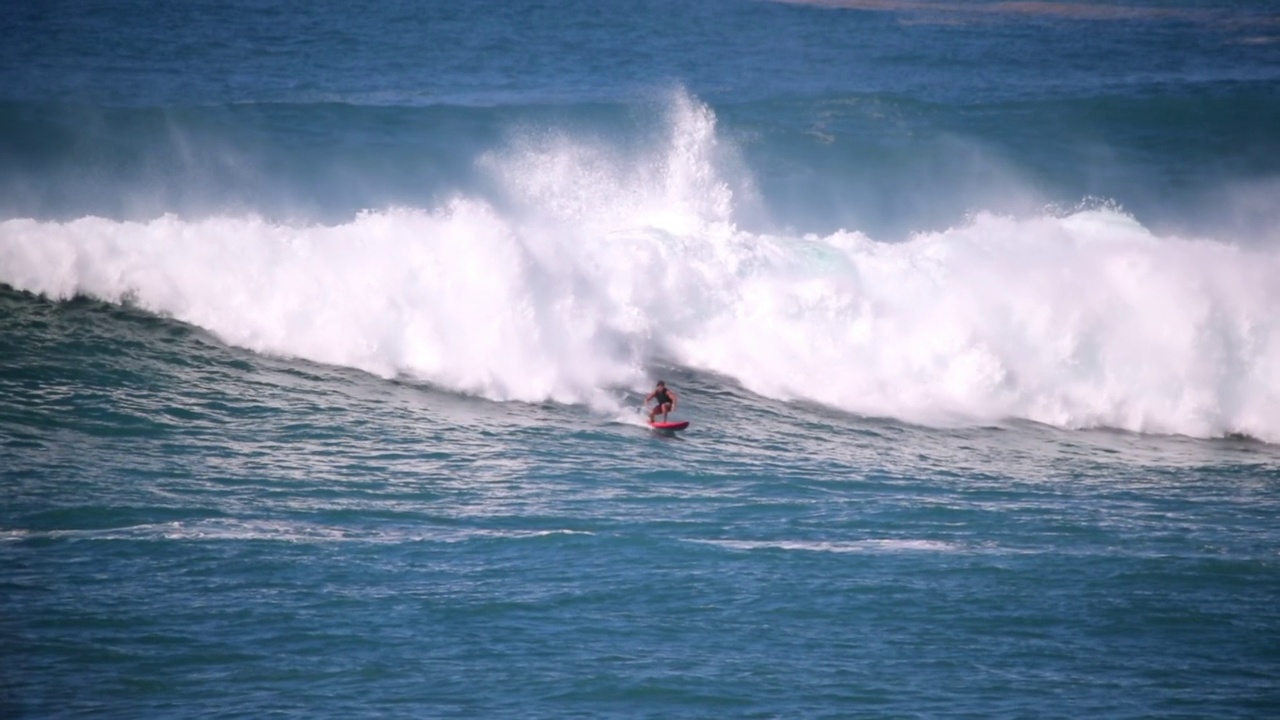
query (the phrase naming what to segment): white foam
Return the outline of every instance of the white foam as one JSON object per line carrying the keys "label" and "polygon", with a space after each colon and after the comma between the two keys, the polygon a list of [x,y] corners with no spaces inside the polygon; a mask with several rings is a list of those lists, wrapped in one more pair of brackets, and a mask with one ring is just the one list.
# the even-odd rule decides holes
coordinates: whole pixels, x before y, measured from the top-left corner
{"label": "white foam", "polygon": [[689,541],[735,550],[749,551],[756,550],[777,550],[834,553],[878,553],[901,552],[956,552],[962,550],[959,546],[946,542],[917,539],[913,540],[895,539],[872,539],[849,541],[820,540],[816,541],[792,540],[730,540],[726,539],[704,540],[700,539]]}
{"label": "white foam", "polygon": [[535,530],[513,529],[498,530],[479,528],[404,528],[356,529],[310,523],[263,519],[238,519],[220,518],[145,524],[92,530],[42,530],[10,529],[0,530],[0,541],[21,541],[35,538],[104,541],[128,540],[135,541],[269,541],[307,544],[312,543],[353,542],[372,544],[395,544],[409,542],[459,543],[482,539],[526,539],[557,536],[590,535],[594,533],[569,529]]}
{"label": "white foam", "polygon": [[950,416],[995,419],[1014,416],[1069,427],[1103,426],[1206,436],[1238,431],[1273,440],[1280,436],[1280,322],[1272,309],[1280,307],[1280,253],[1239,248],[1212,242],[1155,237],[1130,218],[1112,210],[1100,210],[1021,221],[981,214],[966,226],[892,245],[877,244],[855,234],[800,240],[826,253],[802,271],[764,273],[743,283],[739,299],[683,341],[680,356],[686,361],[732,375],[759,392],[776,397],[811,398],[859,412],[938,422]]}
{"label": "white foam", "polygon": [[645,386],[645,364],[659,358],[728,375],[768,397],[809,399],[858,413],[931,422],[1019,417],[1066,427],[1110,426],[1138,431],[1213,436],[1236,432],[1280,442],[1280,251],[1261,242],[1248,247],[1203,239],[1158,237],[1122,212],[1102,208],[1022,220],[979,213],[962,226],[886,244],[852,231],[823,236],[761,235],[734,226],[734,206],[752,191],[750,178],[732,177],[733,149],[717,139],[712,111],[679,92],[671,105],[668,135],[641,156],[560,135],[527,136],[480,160],[517,207],[500,213],[482,198],[464,197],[438,208],[370,211],[336,227],[272,223],[251,216],[126,222],[90,217],[62,223],[17,219],[0,223],[0,282],[62,299],[78,293],[123,300],[207,329],[230,343],[265,352],[360,368],[384,376],[404,374],[491,399],[587,403],[609,415],[625,413],[611,388]]}

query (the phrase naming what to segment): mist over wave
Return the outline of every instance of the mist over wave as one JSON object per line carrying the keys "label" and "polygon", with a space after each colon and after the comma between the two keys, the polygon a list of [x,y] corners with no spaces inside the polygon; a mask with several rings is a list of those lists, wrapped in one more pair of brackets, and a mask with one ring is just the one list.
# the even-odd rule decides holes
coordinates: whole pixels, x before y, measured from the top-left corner
{"label": "mist over wave", "polygon": [[1119,210],[1102,208],[1018,218],[980,212],[955,227],[888,243],[850,229],[828,234],[765,233],[744,229],[737,220],[756,205],[758,190],[731,143],[719,138],[711,109],[677,92],[665,136],[638,150],[578,135],[528,131],[476,162],[498,190],[498,198],[462,193],[442,205],[366,211],[344,223],[320,225],[271,221],[247,214],[188,219],[173,215],[137,222],[85,217],[64,223],[13,218],[0,224],[0,283],[59,298],[82,294],[139,306],[207,329],[229,343],[265,352],[354,367],[385,376],[405,375],[497,400],[557,401],[616,411],[620,388],[642,389],[653,362],[669,362],[719,372],[770,398],[813,400],[853,412],[929,423],[1022,418],[1068,427],[1102,426],[1203,436],[1239,433],[1280,442],[1280,286],[1280,251],[1204,239],[1158,236]]}

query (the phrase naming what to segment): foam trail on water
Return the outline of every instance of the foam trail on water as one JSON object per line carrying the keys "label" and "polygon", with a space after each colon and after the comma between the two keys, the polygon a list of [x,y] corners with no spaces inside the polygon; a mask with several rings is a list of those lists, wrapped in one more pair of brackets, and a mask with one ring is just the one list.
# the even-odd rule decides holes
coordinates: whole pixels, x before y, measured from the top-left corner
{"label": "foam trail on water", "polygon": [[0,282],[57,298],[80,294],[123,300],[207,329],[228,342],[260,351],[355,367],[386,376],[404,374],[497,400],[580,402],[612,415],[620,410],[612,388],[645,386],[647,363],[661,359],[726,374],[767,397],[812,400],[854,412],[928,422],[1024,418],[1066,427],[1102,426],[1203,436],[1241,433],[1280,442],[1280,251],[1154,235],[1130,217],[1108,208],[1021,220],[980,213],[961,226],[890,244],[853,232],[800,236],[755,234],[734,226],[734,207],[753,192],[750,179],[733,175],[733,149],[718,141],[711,109],[678,92],[670,106],[666,137],[637,156],[604,143],[552,134],[525,136],[479,160],[513,203],[464,196],[435,209],[403,208],[364,213],[341,225],[280,225],[249,216],[188,221],[171,215],[140,223],[85,217],[65,224],[18,219],[0,222]]}

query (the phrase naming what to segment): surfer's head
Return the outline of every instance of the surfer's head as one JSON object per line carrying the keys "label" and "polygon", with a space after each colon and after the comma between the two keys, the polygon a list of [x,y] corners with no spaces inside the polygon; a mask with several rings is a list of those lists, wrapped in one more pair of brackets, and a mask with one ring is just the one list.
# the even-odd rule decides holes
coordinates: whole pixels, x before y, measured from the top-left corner
{"label": "surfer's head", "polygon": [[665,388],[665,384],[663,380],[658,380],[656,384],[657,389],[658,388]]}

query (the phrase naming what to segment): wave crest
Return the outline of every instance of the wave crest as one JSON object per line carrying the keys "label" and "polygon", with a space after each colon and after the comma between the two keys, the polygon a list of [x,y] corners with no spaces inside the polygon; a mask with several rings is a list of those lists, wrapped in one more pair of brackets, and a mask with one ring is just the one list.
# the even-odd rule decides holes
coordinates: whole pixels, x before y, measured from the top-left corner
{"label": "wave crest", "polygon": [[510,210],[476,197],[460,197],[438,208],[364,212],[346,223],[326,226],[273,223],[253,216],[188,220],[171,215],[140,223],[88,217],[64,223],[19,219],[0,222],[0,282],[57,298],[83,294],[137,305],[205,328],[233,345],[391,375],[404,374],[497,400],[554,401],[612,407],[610,388],[642,386],[648,365],[658,359],[716,371],[767,397],[808,399],[854,412],[927,422],[1018,417],[1068,427],[1103,426],[1201,436],[1243,434],[1280,442],[1280,285],[1280,252],[1157,235],[1114,208],[1022,219],[979,213],[961,226],[888,244],[848,230],[821,236],[754,233],[734,225],[735,202],[752,184],[734,175],[733,150],[717,139],[712,111],[679,93],[670,113],[668,133],[639,159],[563,136],[528,137],[481,161],[516,201]]}

